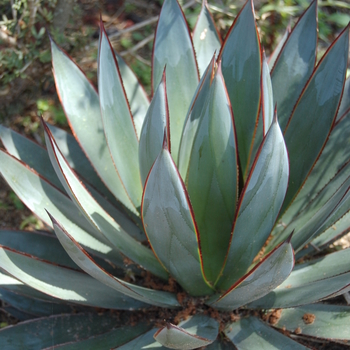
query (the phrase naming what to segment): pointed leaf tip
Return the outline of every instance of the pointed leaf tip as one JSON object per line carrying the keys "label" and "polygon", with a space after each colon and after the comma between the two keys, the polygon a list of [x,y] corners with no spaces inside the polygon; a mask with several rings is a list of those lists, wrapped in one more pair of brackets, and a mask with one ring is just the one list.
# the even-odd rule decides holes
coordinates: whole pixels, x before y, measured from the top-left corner
{"label": "pointed leaf tip", "polygon": [[162,148],[165,150],[168,150],[169,151],[168,145],[167,132],[166,128],[164,128],[164,133],[163,144]]}
{"label": "pointed leaf tip", "polygon": [[295,230],[293,230],[289,236],[286,241],[287,243],[291,243],[291,240]]}

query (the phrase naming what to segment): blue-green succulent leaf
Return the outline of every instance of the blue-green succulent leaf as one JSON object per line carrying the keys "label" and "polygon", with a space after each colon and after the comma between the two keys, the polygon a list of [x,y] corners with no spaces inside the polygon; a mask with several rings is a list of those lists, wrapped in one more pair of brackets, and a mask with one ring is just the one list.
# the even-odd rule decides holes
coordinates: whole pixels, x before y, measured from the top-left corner
{"label": "blue-green succulent leaf", "polygon": [[126,193],[116,171],[107,145],[102,123],[99,100],[96,90],[76,64],[51,40],[52,58],[56,88],[62,105],[74,135],[101,178],[108,188],[127,208],[137,214],[137,212]]}
{"label": "blue-green succulent leaf", "polygon": [[274,120],[260,147],[238,203],[233,227],[231,243],[228,250],[225,264],[222,270],[222,274],[217,284],[220,289],[226,290],[244,274],[266,241],[271,231],[283,202],[287,188],[289,171],[287,150],[285,144],[282,133],[277,121],[277,116],[276,114]]}
{"label": "blue-green succulent leaf", "polygon": [[117,61],[112,47],[101,22],[101,38],[99,52],[99,66],[98,79],[99,93],[101,112],[107,144],[116,169],[125,190],[135,208],[139,209],[141,201],[142,189],[139,170],[138,155],[138,150],[139,144],[128,101],[123,84]]}
{"label": "blue-green succulent leaf", "polygon": [[17,252],[0,245],[0,268],[2,269],[20,281],[41,292],[59,299],[78,304],[97,307],[115,309],[135,309],[147,307],[147,304],[142,303],[126,296],[105,285],[102,284],[84,273],[47,262],[23,253]]}
{"label": "blue-green succulent leaf", "polygon": [[347,27],[339,36],[331,46],[318,64],[302,93],[287,124],[284,135],[289,154],[290,162],[290,179],[285,201],[281,213],[285,211],[299,191],[306,180],[324,147],[329,135],[335,119],[343,88],[347,66],[349,43],[349,27]]}
{"label": "blue-green succulent leaf", "polygon": [[336,121],[338,122],[346,116],[350,111],[350,78],[348,78],[345,83],[344,87],[343,94],[339,108]]}
{"label": "blue-green succulent leaf", "polygon": [[204,315],[199,314],[192,317],[181,323],[177,326],[170,324],[160,329],[155,333],[154,338],[158,342],[168,348],[174,349],[187,350],[196,349],[211,344],[217,337],[219,329],[219,323],[214,319]]}
{"label": "blue-green succulent leaf", "polygon": [[224,262],[226,250],[230,240],[230,236],[238,194],[238,159],[235,130],[232,111],[221,70],[221,64],[213,76],[206,105],[202,109],[196,134],[194,138],[188,169],[187,179],[187,188],[192,205],[200,237],[202,257],[205,275],[211,283],[215,282]]}
{"label": "blue-green succulent leaf", "polygon": [[282,345],[285,350],[304,350],[308,349],[284,335],[270,327],[258,319],[250,316],[250,317],[241,319],[228,325],[224,331],[227,338],[229,338],[237,350],[250,350],[256,348],[263,350],[280,350]]}
{"label": "blue-green succulent leaf", "polygon": [[232,25],[223,44],[219,55],[218,60],[222,60],[222,70],[230,99],[235,119],[241,168],[245,179],[248,174],[248,167],[251,154],[256,124],[259,115],[260,95],[261,58],[260,49],[260,43],[254,16],[253,1],[247,1]]}
{"label": "blue-green succulent leaf", "polygon": [[211,297],[207,303],[208,304],[216,308],[224,310],[233,310],[252,301],[262,297],[280,285],[290,274],[294,266],[294,255],[292,246],[289,242],[285,242],[271,252],[248,273],[238,281],[227,291],[223,294],[219,294]]}
{"label": "blue-green succulent leaf", "polygon": [[282,328],[292,332],[296,329],[299,328],[302,334],[323,339],[332,340],[350,340],[349,324],[350,320],[350,307],[348,306],[324,304],[316,304],[312,305],[308,305],[295,308],[286,309],[282,310],[281,315],[276,324],[274,324],[275,327]]}
{"label": "blue-green succulent leaf", "polygon": [[57,221],[52,216],[51,218],[56,234],[60,242],[73,261],[83,270],[95,279],[125,295],[134,299],[153,305],[168,308],[172,308],[180,306],[176,298],[176,296],[170,293],[161,291],[153,290],[128,283],[114,276],[98,265],[91,257]]}
{"label": "blue-green succulent leaf", "polygon": [[278,110],[281,129],[284,130],[287,124],[293,108],[310,76],[314,68],[316,58],[317,36],[317,1],[313,1],[309,7],[300,18],[287,38],[276,60],[271,73],[274,97]]}
{"label": "blue-green succulent leaf", "polygon": [[164,68],[166,65],[166,74],[169,109],[172,150],[172,156],[177,163],[179,147],[183,126],[187,111],[191,103],[192,97],[196,90],[199,80],[198,70],[191,37],[185,17],[180,6],[176,0],[165,0],[163,4],[157,27],[153,49],[152,72],[152,84],[154,89],[161,81]]}
{"label": "blue-green succulent leaf", "polygon": [[184,181],[186,180],[191,152],[195,136],[199,125],[200,117],[202,114],[202,110],[206,107],[209,94],[210,85],[214,70],[215,64],[215,58],[213,57],[208,66],[205,72],[202,77],[192,101],[186,117],[182,134],[178,158],[178,168],[181,175]]}
{"label": "blue-green succulent leaf", "polygon": [[263,53],[262,73],[261,80],[262,107],[263,129],[263,134],[266,135],[273,121],[274,111],[274,103],[272,86],[270,72],[266,59],[264,51]]}
{"label": "blue-green succulent leaf", "polygon": [[279,56],[282,49],[291,32],[291,30],[290,25],[288,25],[285,32],[281,37],[277,45],[271,54],[268,59],[268,66],[270,70],[270,72],[273,68],[278,57]]}
{"label": "blue-green succulent leaf", "polygon": [[186,189],[168,150],[164,147],[156,160],[151,170],[145,185],[142,204],[142,215],[144,227],[152,249],[161,263],[166,269],[190,295],[206,295],[212,292],[203,274],[202,263],[201,250],[198,231],[195,223],[192,208],[187,193]]}
{"label": "blue-green succulent leaf", "polygon": [[120,213],[117,222],[98,204],[80,181],[70,167],[58,148],[47,126],[44,123],[46,143],[52,164],[57,174],[70,197],[90,223],[106,237],[118,250],[136,263],[152,272],[156,275],[161,277],[166,278],[167,274],[158,262],[151,251],[146,247],[142,245],[128,234],[128,230],[138,230],[137,226]]}
{"label": "blue-green succulent leaf", "polygon": [[155,160],[161,151],[164,137],[164,130],[166,130],[168,139],[170,141],[169,115],[166,85],[166,70],[164,70],[162,79],[159,84],[155,92],[151,103],[146,115],[143,126],[141,131],[139,149],[139,160],[141,180],[143,185]]}
{"label": "blue-green succulent leaf", "polygon": [[207,0],[203,0],[202,7],[193,32],[193,43],[196,54],[200,76],[203,75],[208,65],[214,54],[214,53],[218,54],[221,46],[221,39],[216,27],[214,20],[208,8]]}

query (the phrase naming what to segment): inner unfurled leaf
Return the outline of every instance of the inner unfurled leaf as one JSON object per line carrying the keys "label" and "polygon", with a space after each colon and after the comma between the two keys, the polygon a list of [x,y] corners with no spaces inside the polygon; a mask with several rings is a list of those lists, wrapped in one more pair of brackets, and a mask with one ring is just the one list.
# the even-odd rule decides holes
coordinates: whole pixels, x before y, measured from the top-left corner
{"label": "inner unfurled leaf", "polygon": [[169,104],[170,123],[172,148],[172,155],[175,162],[177,162],[179,146],[184,120],[199,81],[197,65],[192,42],[184,14],[176,0],[165,0],[161,12],[156,32],[153,52],[152,79],[153,89],[161,82],[164,67],[166,66],[166,78],[168,83],[167,87]]}
{"label": "inner unfurled leaf", "polygon": [[193,44],[196,52],[196,56],[198,64],[199,71],[201,76],[203,75],[209,63],[215,52],[218,54],[221,46],[221,39],[219,34],[216,28],[215,23],[210,12],[208,8],[207,0],[202,1],[202,7],[195,27],[193,33]]}
{"label": "inner unfurled leaf", "polygon": [[154,163],[145,185],[142,204],[142,215],[144,227],[153,251],[166,269],[180,284],[189,294],[198,296],[210,294],[212,291],[206,281],[202,270],[201,251],[199,238],[191,207],[185,187],[168,150],[164,148]]}
{"label": "inner unfurled leaf", "polygon": [[222,274],[217,284],[220,289],[227,289],[246,272],[255,257],[263,246],[269,235],[277,217],[283,202],[287,188],[289,171],[287,150],[282,133],[278,124],[276,115],[272,124],[260,148],[240,198],[233,227],[232,239],[230,244]]}
{"label": "inner unfurled leaf", "polygon": [[219,60],[222,60],[222,69],[231,103],[235,120],[241,169],[245,179],[248,174],[248,167],[253,145],[254,134],[259,111],[260,99],[260,86],[261,64],[260,45],[259,38],[255,22],[253,5],[252,1],[247,1],[234,22],[226,38],[219,55]]}
{"label": "inner unfurled leaf", "polygon": [[232,112],[221,70],[220,64],[211,84],[207,100],[201,111],[198,128],[194,140],[189,163],[187,179],[187,187],[199,231],[202,251],[203,262],[205,274],[209,281],[213,283],[217,278],[223,264],[230,239],[230,235],[236,206],[238,186],[238,162],[235,131]]}
{"label": "inner unfurled leaf", "polygon": [[138,157],[138,149],[139,145],[129,105],[124,88],[115,54],[110,44],[104,28],[101,27],[101,34],[99,53],[98,81],[101,112],[107,144],[109,149],[117,171],[124,188],[136,209],[140,207],[142,192],[142,188],[140,179]]}
{"label": "inner unfurled leaf", "polygon": [[271,73],[274,97],[277,104],[281,129],[284,130],[291,114],[294,106],[313,70],[316,58],[317,34],[317,1],[313,1],[310,6],[301,17],[286,40],[283,47],[279,53]]}
{"label": "inner unfurled leaf", "polygon": [[164,137],[164,130],[166,130],[168,140],[170,140],[169,117],[166,84],[166,78],[165,71],[164,69],[163,77],[155,92],[151,103],[146,115],[143,126],[141,131],[139,149],[139,155],[140,173],[143,186],[148,174],[155,160],[161,151]]}

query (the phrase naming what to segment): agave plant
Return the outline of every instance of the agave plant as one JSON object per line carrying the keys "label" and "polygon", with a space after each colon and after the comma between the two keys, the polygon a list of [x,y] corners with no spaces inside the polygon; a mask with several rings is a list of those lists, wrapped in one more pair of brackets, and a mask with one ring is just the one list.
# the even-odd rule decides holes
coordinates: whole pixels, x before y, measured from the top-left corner
{"label": "agave plant", "polygon": [[248,0],[238,15],[222,44],[205,0],[192,36],[177,0],[165,0],[155,34],[152,73],[153,95],[151,101],[130,69],[112,48],[101,22],[98,61],[98,93],[71,58],[52,41],[53,68],[57,90],[74,136],[44,122],[46,149],[2,126],[0,134],[5,149],[0,152],[0,172],[24,203],[55,232],[36,232],[4,230],[0,233],[1,299],[7,303],[5,309],[24,322],[0,331],[2,349],[111,349],[195,348],[222,349],[306,349],[297,341],[298,335],[350,341],[350,307],[320,301],[346,293],[350,288],[350,249],[312,257],[350,229],[350,157],[348,146],[350,115],[350,82],[346,80],[349,39],[349,25],[339,36],[316,65],[317,33],[317,1],[313,1],[292,30],[288,30],[267,61],[261,47],[252,2]]}

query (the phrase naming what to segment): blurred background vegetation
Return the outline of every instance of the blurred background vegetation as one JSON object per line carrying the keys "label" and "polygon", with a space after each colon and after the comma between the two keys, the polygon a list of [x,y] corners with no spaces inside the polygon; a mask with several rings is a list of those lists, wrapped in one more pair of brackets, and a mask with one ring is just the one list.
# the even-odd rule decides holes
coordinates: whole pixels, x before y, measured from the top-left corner
{"label": "blurred background vegetation", "polygon": [[[42,138],[39,115],[48,121],[64,128],[68,128],[66,119],[57,97],[51,70],[51,58],[48,33],[70,54],[96,86],[96,64],[100,14],[115,49],[123,56],[136,74],[148,93],[150,93],[151,59],[154,32],[163,0],[0,0],[0,122],[42,143]],[[255,9],[263,46],[268,55],[284,33],[287,26],[293,26],[298,16],[307,8],[312,0],[254,0]],[[319,0],[319,46],[321,55],[338,34],[350,21],[350,0]],[[38,229],[42,224],[25,209],[14,193],[0,180],[0,208],[1,226]],[[224,37],[232,22],[245,0],[207,0],[222,37]],[[193,30],[200,9],[200,0],[180,0],[190,27]]]}

